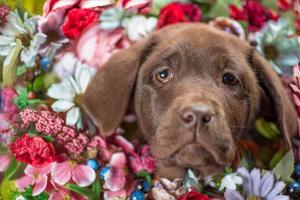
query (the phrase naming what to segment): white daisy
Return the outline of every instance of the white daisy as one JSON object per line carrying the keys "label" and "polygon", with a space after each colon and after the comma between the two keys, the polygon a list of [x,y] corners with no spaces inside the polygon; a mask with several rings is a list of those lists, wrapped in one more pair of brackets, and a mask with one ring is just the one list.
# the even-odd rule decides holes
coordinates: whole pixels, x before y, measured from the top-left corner
{"label": "white daisy", "polygon": [[96,71],[94,68],[90,68],[80,62],[80,67],[76,71],[74,76],[70,75],[66,78],[60,83],[54,84],[48,89],[47,94],[50,97],[57,100],[51,105],[52,109],[56,112],[67,112],[66,119],[66,124],[72,126],[77,125],[77,128],[81,129],[82,127],[81,115],[79,106],[80,102],[80,97],[85,91],[89,83],[92,79]]}
{"label": "white daisy", "polygon": [[3,27],[0,27],[0,56],[5,56],[4,65],[5,66],[10,63],[12,58],[13,53],[16,46],[16,39],[20,39],[22,43],[22,48],[20,57],[21,61],[25,63],[26,66],[30,67],[34,66],[36,58],[40,45],[46,41],[46,35],[40,32],[37,32],[36,18],[32,17],[33,18],[29,18],[27,13],[24,14],[24,20],[22,20],[17,11],[11,12],[7,15],[7,21]]}
{"label": "white daisy", "polygon": [[235,173],[233,173],[225,175],[221,181],[221,186],[220,184],[219,190],[222,191],[224,189],[235,190],[237,189],[237,185],[241,185],[243,183],[243,179]]}

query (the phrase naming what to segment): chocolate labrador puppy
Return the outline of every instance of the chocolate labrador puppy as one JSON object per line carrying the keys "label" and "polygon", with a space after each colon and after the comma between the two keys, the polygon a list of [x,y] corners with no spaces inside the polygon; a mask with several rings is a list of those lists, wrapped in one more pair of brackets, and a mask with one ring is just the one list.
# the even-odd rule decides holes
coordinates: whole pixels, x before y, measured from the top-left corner
{"label": "chocolate labrador puppy", "polygon": [[191,168],[195,170],[203,177],[216,174],[230,164],[235,157],[237,151],[236,144],[240,137],[252,124],[256,116],[266,113],[271,113],[285,139],[287,146],[291,146],[290,136],[296,132],[297,126],[296,112],[283,87],[279,78],[265,59],[260,56],[248,43],[228,33],[216,29],[204,24],[181,24],[170,26],[158,31],[127,49],[115,54],[96,75],[86,91],[82,99],[84,109],[99,128],[104,137],[111,135],[119,125],[131,99],[133,99],[134,107],[140,129],[150,146],[152,154],[156,160],[157,173],[163,177],[172,178],[184,176],[186,169]]}

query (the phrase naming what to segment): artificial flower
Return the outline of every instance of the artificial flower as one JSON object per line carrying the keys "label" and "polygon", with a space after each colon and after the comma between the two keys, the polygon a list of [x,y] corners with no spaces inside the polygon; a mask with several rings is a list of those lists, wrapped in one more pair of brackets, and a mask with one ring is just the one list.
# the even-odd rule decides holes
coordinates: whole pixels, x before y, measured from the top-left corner
{"label": "artificial flower", "polygon": [[4,115],[9,119],[13,121],[17,120],[16,119],[17,113],[18,115],[19,110],[15,104],[14,103],[14,99],[17,95],[16,90],[12,87],[3,87],[1,91],[2,101],[1,105],[3,114]]}
{"label": "artificial flower", "polygon": [[227,32],[231,33],[242,39],[245,39],[245,33],[243,28],[240,24],[240,23],[232,19],[224,17],[216,17],[215,19],[210,21],[209,24],[210,25],[216,28],[224,31]]}
{"label": "artificial flower", "polygon": [[147,18],[144,16],[140,15],[136,15],[134,16],[125,20],[124,19],[122,24],[125,28],[128,36],[131,41],[136,41],[141,39],[146,36],[153,31],[154,31],[155,28],[157,23],[157,19],[155,17],[151,17]]}
{"label": "artificial flower", "polygon": [[5,171],[8,167],[10,163],[11,159],[10,159],[9,155],[4,154],[0,154],[0,172],[5,172]]}
{"label": "artificial flower", "polygon": [[184,195],[178,198],[178,200],[212,200],[209,197],[201,193],[194,190],[191,190],[191,191]]}
{"label": "artificial flower", "polygon": [[59,163],[55,163],[54,166],[51,171],[51,176],[54,182],[58,184],[59,185],[64,185],[72,179],[77,185],[81,187],[85,187],[91,185],[94,181],[96,177],[95,171],[90,167],[86,165],[78,164],[73,161],[69,160]]}
{"label": "artificial flower", "polygon": [[271,171],[266,171],[262,174],[261,170],[254,168],[250,173],[247,169],[243,168],[239,168],[236,173],[241,176],[243,180],[243,185],[242,183],[244,194],[245,192],[245,196],[244,196],[239,192],[235,190],[226,190],[225,194],[225,199],[228,200],[234,200],[255,199],[276,200],[274,199],[288,200],[289,198],[288,196],[284,195],[281,194],[283,190],[285,187],[285,183],[281,181],[276,181],[274,176]]}
{"label": "artificial flower", "polygon": [[238,175],[235,173],[230,173],[232,174],[228,174],[223,177],[221,181],[221,186],[220,184],[219,190],[221,191],[225,189],[235,190],[237,189],[237,185],[241,185],[243,183],[243,179]]}
{"label": "artificial flower", "polygon": [[4,5],[0,5],[0,25],[4,23],[5,21],[6,23],[6,18],[9,13],[9,8],[8,7]]}
{"label": "artificial flower", "polygon": [[4,25],[0,27],[0,56],[5,56],[4,66],[11,62],[11,61],[16,44],[17,39],[20,39],[22,43],[22,48],[20,56],[20,60],[25,63],[26,66],[30,67],[34,66],[40,45],[46,41],[47,36],[41,32],[37,32],[37,28],[36,24],[37,18],[33,17],[29,19],[27,13],[24,14],[24,20],[21,19],[17,10],[14,12],[10,12],[7,17],[7,21]]}
{"label": "artificial flower", "polygon": [[52,12],[48,14],[48,15],[44,17],[40,17],[38,21],[38,27],[39,31],[47,35],[47,39],[45,43],[42,44],[39,50],[39,54],[44,57],[46,57],[52,60],[60,48],[69,41],[64,35],[61,29],[62,24],[64,19],[64,12],[62,11],[55,11],[57,12]]}
{"label": "artificial flower", "polygon": [[47,165],[52,162],[55,161],[55,151],[54,146],[50,143],[47,142],[42,138],[38,136],[32,136],[32,137],[27,133],[25,134],[24,134],[13,142],[10,147],[10,150],[14,156],[15,156],[17,161],[27,163],[36,167],[44,166]]}
{"label": "artificial flower", "polygon": [[160,28],[169,24],[171,24],[183,22],[199,22],[201,19],[202,13],[199,7],[195,4],[189,3],[185,3],[175,2],[167,5],[163,8],[161,9],[158,20],[157,27]]}
{"label": "artificial flower", "polygon": [[7,147],[11,144],[14,138],[15,134],[15,132],[11,118],[7,117],[7,115],[3,113],[0,113],[0,144],[2,144],[2,146]]}
{"label": "artificial flower", "polygon": [[292,75],[292,67],[299,63],[300,59],[299,57],[300,53],[300,41],[297,36],[293,36],[294,34],[293,30],[289,26],[287,20],[281,19],[276,22],[272,21],[268,22],[261,31],[257,32],[254,35],[256,44],[256,49],[270,62],[276,72],[283,75],[288,76]]}
{"label": "artificial flower", "polygon": [[17,186],[20,191],[24,191],[24,189],[30,186],[33,186],[32,196],[36,196],[43,192],[46,188],[48,180],[48,175],[53,167],[53,163],[50,163],[46,166],[38,168],[30,165],[27,165],[27,166],[24,171],[25,175],[17,180],[16,183]]}
{"label": "artificial flower", "polygon": [[238,8],[237,6],[233,4],[229,6],[230,17],[236,20],[240,20],[247,21],[249,24],[249,30],[253,32],[257,31],[261,28],[262,28],[265,23],[269,20],[275,20],[275,21],[279,18],[276,12],[270,9],[265,8],[264,6],[259,3],[259,1],[253,0],[247,0],[243,6],[243,9]]}
{"label": "artificial flower", "polygon": [[60,83],[54,84],[48,89],[47,94],[50,98],[57,99],[52,105],[52,109],[56,112],[67,112],[66,120],[66,124],[72,126],[77,125],[78,128],[82,128],[81,114],[80,108],[78,107],[80,103],[78,102],[80,97],[84,92],[89,83],[95,74],[95,70],[87,67],[86,65],[81,64],[80,68],[76,71],[74,76],[70,75]]}
{"label": "artificial flower", "polygon": [[106,10],[105,10],[101,13],[100,20],[101,21],[100,26],[102,29],[107,30],[119,28],[121,26],[123,17],[125,16],[125,12],[121,9],[117,7],[113,7]]}
{"label": "artificial flower", "polygon": [[79,39],[76,46],[76,54],[81,61],[85,63],[91,67],[95,67],[99,68],[102,67],[105,62],[115,53],[125,48],[129,47],[129,42],[124,36],[125,34],[123,29],[117,29],[109,31],[101,29],[99,26],[93,26],[82,35]]}
{"label": "artificial flower", "polygon": [[131,168],[135,174],[136,173],[137,173],[143,170],[144,170],[150,173],[154,172],[155,167],[155,163],[154,159],[150,154],[150,147],[147,145],[145,145],[141,147],[141,149],[140,156],[130,157],[130,164]]}
{"label": "artificial flower", "polygon": [[91,26],[97,22],[98,17],[98,13],[90,9],[79,9],[73,8],[75,9],[70,10],[67,15],[67,19],[66,20],[62,26],[62,30],[65,36],[71,39],[75,39],[78,38],[79,35],[90,26]]}

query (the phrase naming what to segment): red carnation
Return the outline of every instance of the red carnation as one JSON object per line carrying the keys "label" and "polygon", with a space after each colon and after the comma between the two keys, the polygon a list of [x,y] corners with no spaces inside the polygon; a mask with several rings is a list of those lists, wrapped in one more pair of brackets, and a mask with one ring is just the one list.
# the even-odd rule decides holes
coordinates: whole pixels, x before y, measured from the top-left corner
{"label": "red carnation", "polygon": [[269,20],[276,20],[279,18],[278,14],[274,11],[270,9],[268,9],[262,6],[258,1],[252,0],[248,0],[245,4],[242,9],[234,5],[233,4],[229,6],[230,17],[236,20],[241,20],[248,21],[249,25],[249,30],[253,32],[257,31],[258,30]]}
{"label": "red carnation", "polygon": [[13,142],[10,147],[10,151],[11,151],[18,161],[27,163],[36,167],[40,167],[48,164],[54,161],[55,159],[55,151],[53,145],[44,141],[41,137],[37,136],[30,137],[28,134],[24,134]]}
{"label": "red carnation", "polygon": [[66,20],[62,26],[62,30],[65,36],[71,39],[74,39],[78,37],[83,31],[84,30],[89,27],[96,23],[99,15],[98,13],[90,9],[79,9],[75,8],[71,10],[70,10],[67,15],[67,19]]}
{"label": "red carnation", "polygon": [[194,190],[191,190],[190,192],[178,198],[178,200],[212,200],[209,197],[205,195]]}
{"label": "red carnation", "polygon": [[159,15],[157,27],[160,28],[169,24],[172,24],[182,22],[197,22],[201,20],[202,13],[200,9],[197,5],[189,3],[184,3],[174,2],[176,3],[171,3],[166,6],[160,11],[160,15]]}

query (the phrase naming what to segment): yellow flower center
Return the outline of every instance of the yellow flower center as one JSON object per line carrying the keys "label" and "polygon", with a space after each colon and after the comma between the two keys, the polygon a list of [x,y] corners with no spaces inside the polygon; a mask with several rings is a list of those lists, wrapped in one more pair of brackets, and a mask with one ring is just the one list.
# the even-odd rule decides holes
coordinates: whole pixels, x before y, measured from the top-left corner
{"label": "yellow flower center", "polygon": [[251,196],[250,196],[248,200],[263,200],[261,197]]}
{"label": "yellow flower center", "polygon": [[276,58],[278,57],[278,53],[277,49],[273,46],[272,45],[268,45],[264,47],[264,51],[267,59],[271,60]]}
{"label": "yellow flower center", "polygon": [[71,200],[71,197],[67,194],[65,195],[64,196],[64,200]]}
{"label": "yellow flower center", "polygon": [[23,46],[28,47],[30,46],[30,43],[31,39],[29,35],[27,34],[22,34],[18,36],[18,39],[20,39],[22,43]]}

